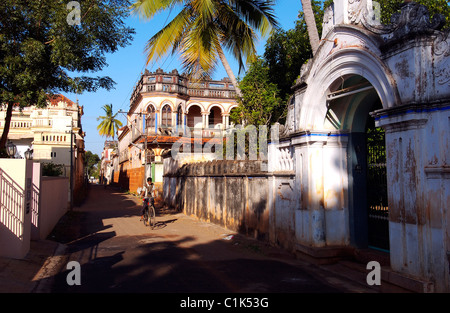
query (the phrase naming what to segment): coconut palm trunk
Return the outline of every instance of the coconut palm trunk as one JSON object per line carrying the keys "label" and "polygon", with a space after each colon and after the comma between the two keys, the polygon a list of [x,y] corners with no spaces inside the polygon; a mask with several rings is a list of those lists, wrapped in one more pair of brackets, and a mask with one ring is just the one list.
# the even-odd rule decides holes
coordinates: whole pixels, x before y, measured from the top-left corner
{"label": "coconut palm trunk", "polygon": [[222,48],[221,48],[219,44],[217,48],[218,51],[218,55],[231,82],[235,88],[236,93],[238,97],[242,97],[242,94],[237,80],[233,72],[225,55]]}
{"label": "coconut palm trunk", "polygon": [[307,27],[310,44],[312,49],[313,55],[315,55],[319,45],[320,41],[314,14],[311,3],[311,0],[301,0],[304,16]]}
{"label": "coconut palm trunk", "polygon": [[256,57],[256,50],[255,43],[258,33],[263,37],[269,35],[272,30],[278,26],[273,10],[274,0],[232,0],[135,0],[132,10],[146,19],[151,19],[156,15],[175,6],[181,6],[181,11],[162,29],[155,34],[148,42],[146,47],[147,57],[147,63],[161,57],[169,52],[180,53],[185,73],[193,77],[209,77],[214,71],[219,58],[236,90],[236,95],[241,96],[241,92],[236,79],[226,58],[223,49],[227,50],[239,63],[240,71]]}

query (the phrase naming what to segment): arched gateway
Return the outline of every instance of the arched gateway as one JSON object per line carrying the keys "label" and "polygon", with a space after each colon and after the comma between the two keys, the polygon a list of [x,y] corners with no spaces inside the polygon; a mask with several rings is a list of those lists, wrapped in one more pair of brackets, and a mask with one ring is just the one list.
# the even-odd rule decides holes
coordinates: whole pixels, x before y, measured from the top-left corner
{"label": "arched gateway", "polygon": [[[295,175],[274,174],[270,180],[273,192],[273,217],[291,208],[295,221],[288,227],[293,228],[293,243],[287,244],[302,252],[317,256],[335,256],[350,249],[373,248],[389,251],[390,258],[389,277],[412,277],[423,291],[449,291],[450,224],[449,149],[450,108],[449,33],[437,31],[442,25],[439,15],[430,21],[427,8],[414,3],[405,3],[390,26],[373,23],[372,0],[337,0],[326,12],[324,20],[324,32],[318,52],[303,68],[295,89],[295,101],[290,105],[286,124],[281,133],[279,142],[273,143],[269,162],[276,163],[277,159],[272,156],[288,150],[293,161]],[[289,202],[281,201],[283,186],[289,186],[296,194]],[[280,241],[278,234],[273,234],[271,240]],[[268,168],[277,168],[275,163]]]}
{"label": "arched gateway", "polygon": [[415,291],[450,291],[450,181],[450,31],[442,32],[443,18],[436,15],[431,21],[426,7],[410,2],[403,4],[400,13],[394,16],[391,25],[375,24],[371,0],[336,0],[324,15],[323,36],[315,57],[302,67],[299,78],[294,87],[295,96],[290,102],[286,122],[278,132],[271,128],[272,140],[268,148],[267,172],[254,161],[220,161],[190,164],[178,169],[170,159],[166,159],[167,171],[165,177],[166,201],[190,214],[246,232],[256,237],[317,258],[333,258],[358,254],[363,249],[385,250],[390,260],[383,269],[382,286],[388,281]]}

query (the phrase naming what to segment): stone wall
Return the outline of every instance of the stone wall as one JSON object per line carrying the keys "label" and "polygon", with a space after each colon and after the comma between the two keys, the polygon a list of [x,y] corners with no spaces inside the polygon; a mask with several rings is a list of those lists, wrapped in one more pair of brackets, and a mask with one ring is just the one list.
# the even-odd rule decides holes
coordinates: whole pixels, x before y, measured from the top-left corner
{"label": "stone wall", "polygon": [[218,224],[232,230],[240,232],[259,239],[268,241],[270,239],[269,214],[270,209],[268,176],[266,172],[261,172],[262,161],[234,161],[224,160],[185,164],[180,167],[173,166],[173,159],[165,159],[164,192],[163,196],[165,203],[191,216],[195,216],[202,220]]}

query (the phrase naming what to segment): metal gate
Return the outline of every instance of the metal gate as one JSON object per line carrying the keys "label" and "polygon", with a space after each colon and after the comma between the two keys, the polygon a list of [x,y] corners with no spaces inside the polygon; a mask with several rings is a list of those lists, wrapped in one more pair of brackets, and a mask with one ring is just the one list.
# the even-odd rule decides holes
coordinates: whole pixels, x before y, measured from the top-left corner
{"label": "metal gate", "polygon": [[368,216],[368,241],[369,247],[385,250],[389,250],[389,214],[387,194],[386,158],[385,137],[384,129],[381,128],[369,127],[367,131],[367,194]]}

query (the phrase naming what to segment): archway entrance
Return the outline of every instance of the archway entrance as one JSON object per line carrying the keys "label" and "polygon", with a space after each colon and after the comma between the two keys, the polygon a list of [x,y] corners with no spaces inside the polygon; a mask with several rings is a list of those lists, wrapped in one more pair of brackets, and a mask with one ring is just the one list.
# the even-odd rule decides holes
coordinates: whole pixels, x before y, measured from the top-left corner
{"label": "archway entrance", "polygon": [[348,133],[347,162],[348,172],[348,188],[350,241],[353,246],[360,248],[374,248],[389,251],[389,228],[387,194],[386,163],[386,155],[384,129],[376,128],[374,119],[370,116],[370,112],[382,109],[381,100],[373,86],[364,78],[358,75],[346,75],[331,85],[327,97],[327,112],[325,124]]}

